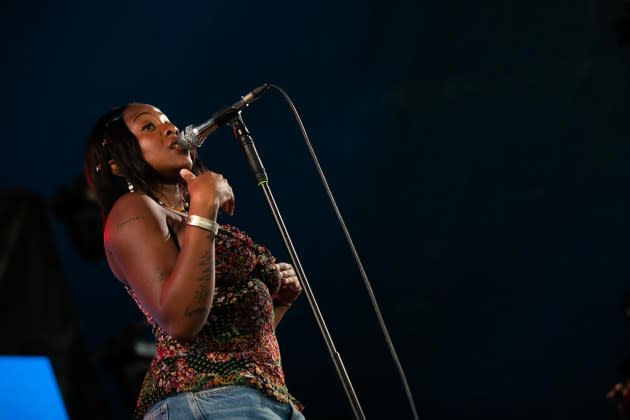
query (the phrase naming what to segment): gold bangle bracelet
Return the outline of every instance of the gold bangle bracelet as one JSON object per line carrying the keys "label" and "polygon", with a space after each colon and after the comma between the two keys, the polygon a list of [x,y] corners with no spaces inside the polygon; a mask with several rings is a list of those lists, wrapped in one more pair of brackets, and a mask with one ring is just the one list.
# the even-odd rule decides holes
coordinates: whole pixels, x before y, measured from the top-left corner
{"label": "gold bangle bracelet", "polygon": [[190,215],[186,223],[189,225],[201,228],[211,232],[216,236],[220,228],[219,224],[212,220],[200,216],[194,215]]}

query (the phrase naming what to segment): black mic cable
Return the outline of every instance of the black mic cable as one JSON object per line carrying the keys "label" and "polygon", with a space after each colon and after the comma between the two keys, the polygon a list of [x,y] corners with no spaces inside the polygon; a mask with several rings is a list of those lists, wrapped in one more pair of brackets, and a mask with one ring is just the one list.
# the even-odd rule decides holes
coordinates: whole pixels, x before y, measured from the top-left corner
{"label": "black mic cable", "polygon": [[281,94],[288,104],[296,120],[324,187],[351,250],[363,279],[364,284],[369,296],[381,329],[386,341],[389,350],[396,366],[404,388],[414,419],[419,420],[412,394],[408,384],[404,370],[400,362],[384,321],[377,301],[364,268],[349,232],[343,219],[319,162],[298,112],[292,101],[286,92],[278,86],[270,83],[268,86],[276,90]]}

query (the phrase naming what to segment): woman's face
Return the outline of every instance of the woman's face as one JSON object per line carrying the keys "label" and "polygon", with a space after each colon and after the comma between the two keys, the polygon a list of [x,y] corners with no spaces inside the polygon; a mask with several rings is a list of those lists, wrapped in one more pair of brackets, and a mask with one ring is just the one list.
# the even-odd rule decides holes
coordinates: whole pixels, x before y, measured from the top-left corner
{"label": "woman's face", "polygon": [[179,131],[159,109],[153,106],[145,104],[131,104],[125,110],[123,116],[124,121],[129,129],[137,138],[141,152],[146,162],[150,165],[162,176],[167,179],[179,180],[179,170],[183,168],[192,169],[192,160],[189,151],[181,148],[176,142]]}

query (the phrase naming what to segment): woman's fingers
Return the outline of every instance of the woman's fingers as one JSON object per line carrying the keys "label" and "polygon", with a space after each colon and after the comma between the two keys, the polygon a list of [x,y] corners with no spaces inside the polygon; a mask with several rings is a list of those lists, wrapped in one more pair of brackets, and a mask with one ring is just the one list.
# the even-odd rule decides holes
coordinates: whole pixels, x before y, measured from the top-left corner
{"label": "woman's fingers", "polygon": [[278,262],[280,263],[276,263],[276,269],[281,272],[291,269],[292,271],[293,269],[292,265],[284,262]]}
{"label": "woman's fingers", "polygon": [[193,172],[185,168],[180,170],[180,175],[186,182],[187,183],[192,180],[196,178],[196,177]]}
{"label": "woman's fingers", "polygon": [[281,283],[281,287],[285,288],[289,288],[296,291],[301,290],[301,286],[298,279],[297,275],[291,264],[281,262],[276,264],[276,268],[278,269],[280,275]]}
{"label": "woman's fingers", "polygon": [[180,175],[188,186],[188,191],[192,199],[196,197],[204,202],[217,202],[220,208],[230,215],[233,215],[235,206],[234,193],[226,178],[221,174],[210,171],[207,171],[196,175],[187,169],[180,169]]}
{"label": "woman's fingers", "polygon": [[233,191],[226,178],[222,177],[223,187],[224,200],[220,207],[229,215],[232,216],[234,212],[235,205],[235,201]]}

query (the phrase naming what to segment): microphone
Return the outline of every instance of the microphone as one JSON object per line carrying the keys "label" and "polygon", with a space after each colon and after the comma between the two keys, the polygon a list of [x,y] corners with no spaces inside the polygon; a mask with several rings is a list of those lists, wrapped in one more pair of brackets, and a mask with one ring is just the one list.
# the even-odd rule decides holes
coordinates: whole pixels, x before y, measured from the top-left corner
{"label": "microphone", "polygon": [[200,147],[208,136],[214,132],[218,128],[224,125],[229,121],[244,108],[263,94],[265,90],[269,88],[269,84],[263,84],[249,92],[232,105],[216,112],[210,119],[196,126],[190,125],[180,132],[177,139],[177,144],[186,150]]}

